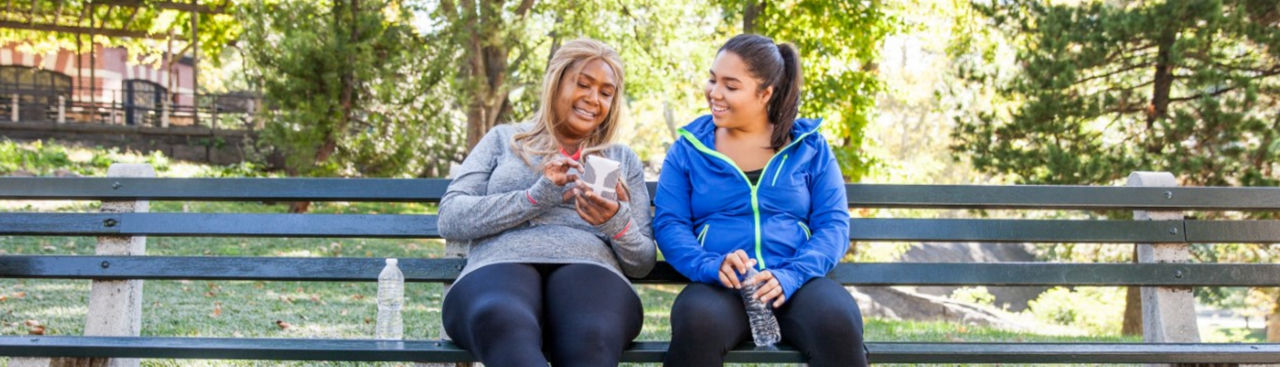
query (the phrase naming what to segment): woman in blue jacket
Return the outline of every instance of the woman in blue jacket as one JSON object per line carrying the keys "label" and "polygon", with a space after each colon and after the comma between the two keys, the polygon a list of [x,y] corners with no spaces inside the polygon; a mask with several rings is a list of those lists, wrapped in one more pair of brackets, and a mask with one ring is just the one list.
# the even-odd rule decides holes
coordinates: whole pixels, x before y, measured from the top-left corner
{"label": "woman in blue jacket", "polygon": [[[795,47],[757,35],[738,35],[719,48],[704,91],[711,113],[686,125],[665,158],[655,197],[656,212],[653,223],[659,246],[667,262],[692,281],[679,295],[671,308],[672,340],[665,366],[703,366],[723,364],[723,354],[750,338],[748,319],[737,291],[746,281],[764,284],[754,296],[773,306],[785,342],[799,349],[812,366],[859,366],[867,364],[862,345],[862,320],[856,303],[841,285],[825,277],[847,250],[849,243],[848,207],[842,174],[827,141],[817,132],[821,120],[797,119],[802,70]],[[755,279],[740,279],[750,265],[761,271]]]}

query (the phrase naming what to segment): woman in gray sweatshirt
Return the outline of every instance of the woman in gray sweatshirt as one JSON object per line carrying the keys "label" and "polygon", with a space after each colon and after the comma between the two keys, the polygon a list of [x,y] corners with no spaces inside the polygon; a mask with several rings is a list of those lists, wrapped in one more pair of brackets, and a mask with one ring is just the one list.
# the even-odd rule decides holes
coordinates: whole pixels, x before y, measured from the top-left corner
{"label": "woman in gray sweatshirt", "polygon": [[[489,366],[575,366],[617,366],[623,348],[639,334],[643,316],[641,302],[626,277],[646,276],[656,262],[648,195],[639,158],[629,148],[612,142],[618,127],[623,93],[623,69],[617,52],[599,41],[580,39],[563,44],[551,58],[542,85],[541,105],[532,120],[512,125],[498,125],[487,133],[453,174],[454,178],[442,200],[439,212],[439,231],[448,241],[469,241],[468,263],[444,299],[443,312],[444,328],[452,340]],[[584,168],[578,162],[590,154],[621,162],[617,200],[608,199],[591,189],[576,176]]]}

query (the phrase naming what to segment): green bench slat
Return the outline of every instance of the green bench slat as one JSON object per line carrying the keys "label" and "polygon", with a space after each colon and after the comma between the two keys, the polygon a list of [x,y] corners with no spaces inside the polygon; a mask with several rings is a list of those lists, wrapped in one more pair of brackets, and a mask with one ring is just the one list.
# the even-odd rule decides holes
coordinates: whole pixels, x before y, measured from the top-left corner
{"label": "green bench slat", "polygon": [[[0,235],[65,236],[128,235],[165,236],[266,237],[371,237],[394,238],[439,238],[436,215],[350,214],[227,214],[205,213],[21,213],[0,213]],[[936,241],[1122,243],[1231,243],[1244,242],[1261,243],[1280,242],[1280,220],[1223,221],[1174,220],[1170,221],[967,219],[859,218],[850,221],[850,239],[861,241]]]}
{"label": "green bench slat", "polygon": [[[845,285],[959,285],[1028,286],[1067,285],[1086,286],[1247,286],[1268,287],[1280,285],[1280,264],[1184,264],[1162,263],[1140,264],[1024,263],[841,263],[827,276]],[[384,264],[382,258],[296,258],[125,256],[76,256],[0,255],[0,278],[113,279],[267,280],[278,281],[375,281]],[[429,259],[407,258],[399,261],[408,282],[446,282],[455,279],[466,262],[461,259]],[[645,284],[685,283],[689,281],[664,262],[660,262],[651,274],[634,282]]]}
{"label": "green bench slat", "polygon": [[879,241],[969,241],[992,242],[1052,242],[1097,243],[1171,242],[1184,242],[1182,221],[1071,220],[966,219],[859,218],[850,220],[850,231],[852,240]]}
{"label": "green bench slat", "polygon": [[883,184],[846,184],[851,207],[949,208],[1074,209],[1097,210],[1108,209],[1193,210],[1280,210],[1280,188],[1268,187],[1141,187],[1054,185],[905,185]]}
{"label": "green bench slat", "polygon": [[1269,364],[1280,363],[1280,344],[1267,343],[1249,344],[1201,343],[930,343],[868,342],[867,346],[873,363],[1105,363],[1244,363]]}
{"label": "green bench slat", "polygon": [[[390,341],[343,339],[204,338],[48,336],[0,336],[0,355],[17,356],[35,356],[212,359],[238,359],[447,362],[472,361],[470,354],[448,342],[429,340]],[[1280,344],[1150,343],[947,343],[867,342],[872,363],[1280,363]],[[787,347],[774,351],[762,351],[743,346],[731,351],[725,359],[730,362],[796,363],[801,361],[801,354]],[[634,342],[622,355],[625,362],[660,362],[669,342]]]}
{"label": "green bench slat", "polygon": [[0,177],[0,199],[117,200],[262,201],[292,201],[297,200],[320,201],[435,202],[439,202],[450,180],[444,179],[396,179],[292,178],[118,178],[96,177],[68,178],[33,177]]}
{"label": "green bench slat", "polygon": [[[293,200],[334,201],[438,202],[448,185],[448,179],[238,178],[120,178],[92,177],[70,178],[33,177],[0,177],[0,199],[161,200],[255,201],[289,201]],[[1040,185],[935,185],[847,184],[849,204],[856,207],[923,208],[1013,208],[1036,209],[1174,209],[1197,210],[1280,210],[1280,188],[1256,187],[1139,187]],[[647,188],[653,193],[657,183],[647,182]]]}
{"label": "green bench slat", "polygon": [[[438,238],[437,217],[433,215],[353,214],[239,214],[193,213],[0,213],[0,235],[85,235],[205,236],[244,237],[374,237],[397,238]],[[1003,242],[1094,242],[1098,243],[1185,242],[1183,221],[1034,220],[988,219],[961,219],[857,218],[851,220],[850,233],[853,240],[888,241],[980,241]],[[1235,236],[1231,232],[1217,229],[1224,226],[1239,227],[1241,222],[1212,221],[1195,225],[1194,230],[1217,231],[1203,237],[1201,242],[1211,242],[1213,235]],[[1256,238],[1280,243],[1280,221],[1259,221],[1253,226],[1276,238]]]}
{"label": "green bench slat", "polygon": [[[100,279],[105,280],[135,279],[243,280],[300,281],[376,281],[378,275],[385,265],[383,258],[313,258],[279,257],[213,257],[127,256],[38,256],[10,255],[0,257],[0,278]],[[437,259],[399,258],[399,267],[409,282],[445,282],[455,279],[465,264],[463,259]]]}
{"label": "green bench slat", "polygon": [[1186,235],[1189,242],[1198,243],[1221,242],[1256,243],[1273,243],[1280,242],[1280,220],[1263,220],[1241,221],[1212,220],[1214,221],[1186,221]]}
{"label": "green bench slat", "polygon": [[349,214],[224,214],[202,213],[0,213],[0,234],[15,235],[78,235],[95,236],[100,235],[266,237],[362,237],[395,238],[439,238],[435,215]]}

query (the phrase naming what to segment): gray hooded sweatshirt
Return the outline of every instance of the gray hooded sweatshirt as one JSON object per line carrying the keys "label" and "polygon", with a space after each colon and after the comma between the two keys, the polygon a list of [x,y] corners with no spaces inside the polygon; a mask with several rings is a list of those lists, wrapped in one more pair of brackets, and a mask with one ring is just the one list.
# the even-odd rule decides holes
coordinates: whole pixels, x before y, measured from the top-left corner
{"label": "gray hooded sweatshirt", "polygon": [[486,134],[466,158],[452,173],[454,177],[440,203],[438,219],[439,233],[449,241],[469,241],[468,261],[458,279],[483,266],[499,263],[581,263],[598,265],[610,270],[623,279],[646,276],[656,262],[655,242],[652,237],[650,203],[639,158],[626,146],[615,144],[603,150],[602,156],[621,162],[621,177],[630,189],[630,202],[622,202],[615,216],[600,225],[590,225],[577,214],[572,200],[562,202],[562,195],[572,184],[559,187],[541,174],[541,157],[529,157],[532,168],[510,149],[513,136],[532,127],[532,122],[515,125],[499,125]]}

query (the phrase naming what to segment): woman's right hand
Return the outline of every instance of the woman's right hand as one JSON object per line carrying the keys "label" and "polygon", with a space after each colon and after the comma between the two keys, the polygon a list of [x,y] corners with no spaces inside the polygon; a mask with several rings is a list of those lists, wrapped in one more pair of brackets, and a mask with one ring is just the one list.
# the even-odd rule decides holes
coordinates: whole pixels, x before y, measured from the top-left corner
{"label": "woman's right hand", "polygon": [[754,264],[744,250],[736,250],[725,256],[720,267],[719,274],[720,281],[725,287],[738,290],[741,286],[740,275],[746,273],[748,268]]}
{"label": "woman's right hand", "polygon": [[577,175],[569,173],[570,168],[577,169],[579,173],[585,170],[580,162],[561,156],[546,160],[543,165],[543,175],[553,182],[556,186],[563,186],[577,179]]}

